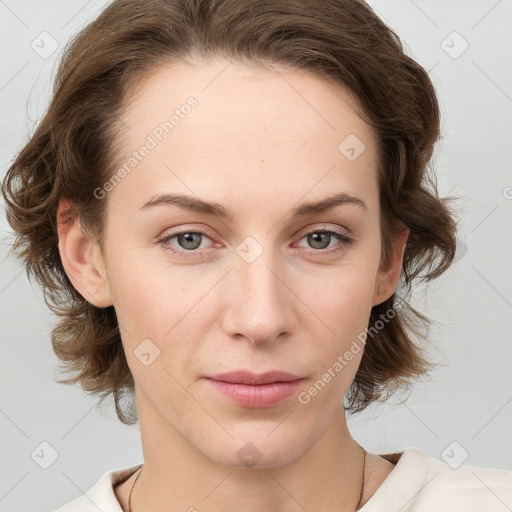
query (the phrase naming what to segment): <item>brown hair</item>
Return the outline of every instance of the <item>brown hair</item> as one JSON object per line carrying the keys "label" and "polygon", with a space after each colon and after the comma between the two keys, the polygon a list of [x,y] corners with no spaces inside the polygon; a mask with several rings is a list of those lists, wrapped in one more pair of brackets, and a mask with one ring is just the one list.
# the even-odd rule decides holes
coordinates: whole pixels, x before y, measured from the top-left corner
{"label": "brown hair", "polygon": [[388,319],[381,329],[370,331],[360,366],[347,396],[347,411],[358,412],[377,399],[382,401],[414,379],[427,374],[435,366],[427,360],[412,336],[431,321],[406,302],[414,279],[430,280],[442,274],[452,263],[456,246],[456,225],[448,205],[451,198],[440,199],[429,164],[440,129],[439,108],[435,91],[427,72],[405,52],[398,36],[361,0],[116,0],[67,44],[60,63],[49,108],[31,138],[12,163],[2,184],[9,223],[17,235],[12,247],[43,288],[46,304],[61,318],[52,332],[52,347],[71,377],[58,382],[79,383],[85,391],[106,397],[113,393],[118,418],[128,425],[138,420],[131,402],[126,410],[120,403],[126,393],[133,393],[133,378],[126,361],[114,307],[98,308],[88,302],[75,290],[63,268],[59,253],[56,215],[60,197],[72,200],[69,219],[78,215],[86,229],[102,244],[106,201],[98,200],[93,191],[107,181],[115,169],[116,130],[131,94],[150,72],[169,62],[191,62],[195,56],[221,56],[263,67],[279,63],[310,72],[354,93],[362,108],[361,115],[377,136],[379,147],[379,178],[381,211],[382,263],[386,263],[394,244],[395,228],[402,225],[410,230],[402,267],[403,295],[399,300],[396,293],[372,309],[370,320],[371,327],[386,315]]}

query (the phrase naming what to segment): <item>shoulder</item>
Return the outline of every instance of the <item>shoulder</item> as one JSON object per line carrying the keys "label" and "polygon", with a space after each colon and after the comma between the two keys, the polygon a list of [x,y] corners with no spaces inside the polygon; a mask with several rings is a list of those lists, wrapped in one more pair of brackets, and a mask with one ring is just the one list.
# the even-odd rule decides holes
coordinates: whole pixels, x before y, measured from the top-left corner
{"label": "shoulder", "polygon": [[427,455],[427,480],[417,499],[418,504],[424,503],[430,506],[445,507],[450,506],[451,510],[478,511],[492,511],[509,510],[512,506],[512,471],[480,467],[471,465],[450,465]]}
{"label": "shoulder", "polygon": [[120,504],[116,497],[114,490],[114,486],[130,477],[133,473],[139,469],[141,465],[139,464],[134,466],[120,468],[105,472],[94,485],[80,496],[58,508],[53,512],[98,512],[99,509],[102,512],[123,512]]}
{"label": "shoulder", "polygon": [[411,447],[400,453],[379,455],[396,464],[396,466],[376,492],[360,510],[366,512],[400,510],[404,512],[424,512],[434,510],[438,512],[448,511],[453,512],[461,511],[468,512],[498,512],[512,509],[512,471],[467,465],[448,464],[417,448]]}

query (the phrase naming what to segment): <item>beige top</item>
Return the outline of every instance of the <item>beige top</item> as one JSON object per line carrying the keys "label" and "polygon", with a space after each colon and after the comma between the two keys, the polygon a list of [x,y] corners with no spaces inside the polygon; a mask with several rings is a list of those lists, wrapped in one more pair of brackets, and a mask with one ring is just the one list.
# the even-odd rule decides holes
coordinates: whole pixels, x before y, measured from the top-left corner
{"label": "beige top", "polygon": [[[414,447],[410,447],[401,452],[378,455],[394,463],[395,467],[374,494],[359,511],[363,512],[504,512],[512,510],[512,471],[463,465],[455,468]],[[142,464],[108,471],[87,492],[54,511],[55,512],[123,512],[114,492],[114,486],[130,477]]]}

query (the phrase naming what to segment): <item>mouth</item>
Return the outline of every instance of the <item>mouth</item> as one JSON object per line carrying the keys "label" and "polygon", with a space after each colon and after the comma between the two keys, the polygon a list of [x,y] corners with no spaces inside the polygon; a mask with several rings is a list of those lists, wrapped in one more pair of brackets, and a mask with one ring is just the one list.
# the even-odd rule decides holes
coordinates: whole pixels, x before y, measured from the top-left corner
{"label": "mouth", "polygon": [[217,381],[222,382],[251,385],[260,385],[276,383],[293,382],[293,381],[302,380],[304,377],[287,372],[281,371],[269,371],[261,374],[257,374],[246,370],[236,370],[236,371],[208,376],[206,378]]}
{"label": "mouth", "polygon": [[204,377],[210,386],[216,391],[232,402],[240,406],[250,408],[266,408],[278,405],[297,391],[302,382],[305,378],[287,372],[277,371],[273,371],[262,374],[256,374],[243,370]]}

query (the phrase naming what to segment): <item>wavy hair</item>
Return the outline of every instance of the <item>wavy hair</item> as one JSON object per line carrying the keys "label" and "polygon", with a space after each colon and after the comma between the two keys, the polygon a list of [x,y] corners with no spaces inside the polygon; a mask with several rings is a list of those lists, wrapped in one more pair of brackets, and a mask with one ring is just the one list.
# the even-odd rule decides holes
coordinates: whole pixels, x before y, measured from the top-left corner
{"label": "wavy hair", "polygon": [[[134,381],[126,360],[114,307],[98,308],[86,301],[74,288],[64,270],[58,249],[57,210],[61,196],[72,200],[67,219],[78,217],[102,248],[106,201],[96,199],[94,191],[109,179],[116,166],[116,136],[122,114],[128,108],[130,95],[154,69],[172,62],[193,62],[196,57],[222,57],[263,67],[278,63],[304,70],[350,91],[358,99],[360,114],[377,136],[379,153],[380,222],[383,265],[391,254],[398,227],[406,227],[410,232],[405,250],[401,275],[402,297],[396,293],[371,310],[369,326],[373,326],[390,310],[397,312],[379,329],[370,330],[360,366],[345,399],[348,412],[359,412],[375,401],[385,401],[400,388],[410,387],[411,381],[429,373],[435,365],[428,360],[418,339],[420,330],[432,321],[411,306],[407,299],[416,280],[430,280],[441,275],[452,263],[456,247],[456,224],[449,204],[452,198],[440,198],[430,163],[435,145],[440,136],[440,112],[435,90],[427,72],[406,53],[398,35],[362,0],[146,0],[115,0],[70,40],[63,51],[55,79],[51,102],[28,142],[15,157],[2,183],[8,221],[15,234],[12,249],[43,288],[45,302],[59,318],[52,332],[52,346],[68,376],[59,383],[79,383],[84,391],[101,395],[101,401],[112,393],[118,418],[127,425],[138,421],[133,401]],[[132,395],[132,402],[122,403],[127,393]]]}

